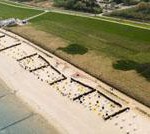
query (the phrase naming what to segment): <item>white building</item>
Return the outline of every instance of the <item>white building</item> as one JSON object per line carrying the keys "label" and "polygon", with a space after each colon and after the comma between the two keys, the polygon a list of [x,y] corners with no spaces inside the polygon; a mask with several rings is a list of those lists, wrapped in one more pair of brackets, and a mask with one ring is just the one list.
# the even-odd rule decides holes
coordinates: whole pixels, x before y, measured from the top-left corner
{"label": "white building", "polygon": [[16,19],[12,18],[4,20],[0,20],[0,27],[7,26],[12,26],[17,24],[17,23]]}

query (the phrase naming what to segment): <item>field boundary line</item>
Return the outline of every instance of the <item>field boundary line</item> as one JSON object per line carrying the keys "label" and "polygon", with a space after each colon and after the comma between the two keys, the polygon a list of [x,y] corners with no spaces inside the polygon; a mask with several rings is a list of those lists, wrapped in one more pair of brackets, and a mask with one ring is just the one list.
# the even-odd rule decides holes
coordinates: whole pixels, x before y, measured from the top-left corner
{"label": "field boundary line", "polygon": [[50,11],[45,11],[41,13],[30,17],[24,20],[27,20],[28,21],[38,17],[43,15],[49,12]]}

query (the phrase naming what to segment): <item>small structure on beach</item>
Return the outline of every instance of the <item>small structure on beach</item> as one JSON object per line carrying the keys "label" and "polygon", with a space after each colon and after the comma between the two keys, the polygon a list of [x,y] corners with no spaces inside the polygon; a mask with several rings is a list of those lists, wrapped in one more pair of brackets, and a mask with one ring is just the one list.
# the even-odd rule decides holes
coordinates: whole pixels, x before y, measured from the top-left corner
{"label": "small structure on beach", "polygon": [[0,27],[11,26],[19,25],[23,25],[27,24],[27,21],[26,20],[22,20],[13,18],[8,18],[10,19],[0,20]]}

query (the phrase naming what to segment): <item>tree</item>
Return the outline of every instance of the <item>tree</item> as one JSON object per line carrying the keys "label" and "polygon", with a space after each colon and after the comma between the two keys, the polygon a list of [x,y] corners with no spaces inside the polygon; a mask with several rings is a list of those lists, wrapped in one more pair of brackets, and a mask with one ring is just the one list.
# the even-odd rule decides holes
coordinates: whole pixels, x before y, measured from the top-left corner
{"label": "tree", "polygon": [[123,3],[123,0],[113,0],[113,2],[115,2],[117,4]]}
{"label": "tree", "polygon": [[57,5],[58,4],[57,6],[60,6],[59,4],[58,1],[64,1],[62,2],[61,2],[61,6],[66,8],[66,9],[70,9],[82,11],[86,12],[95,13],[101,13],[102,11],[100,5],[98,5],[97,0],[54,0],[57,1]]}
{"label": "tree", "polygon": [[142,0],[140,1],[146,2],[150,2],[150,0]]}

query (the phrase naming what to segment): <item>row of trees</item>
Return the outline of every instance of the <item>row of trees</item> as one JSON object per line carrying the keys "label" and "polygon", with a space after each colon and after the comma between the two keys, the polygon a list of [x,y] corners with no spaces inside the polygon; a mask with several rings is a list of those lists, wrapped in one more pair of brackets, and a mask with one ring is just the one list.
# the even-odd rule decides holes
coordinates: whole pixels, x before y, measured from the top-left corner
{"label": "row of trees", "polygon": [[150,2],[150,0],[114,0],[112,1],[118,4],[123,3],[126,5],[134,5],[139,3],[140,2]]}
{"label": "row of trees", "polygon": [[119,11],[115,11],[109,14],[108,15],[110,16],[123,18],[135,20],[146,21],[150,22],[150,3],[142,2],[140,3],[136,6],[132,8],[128,9],[121,10]]}
{"label": "row of trees", "polygon": [[102,10],[99,4],[97,4],[97,0],[53,0],[55,1],[55,5],[57,6],[64,7],[67,9],[82,11],[87,12],[93,13],[97,14],[102,12]]}

